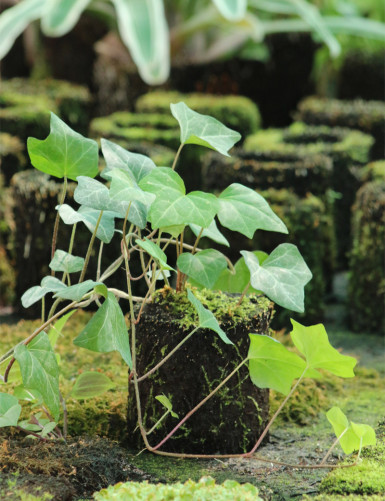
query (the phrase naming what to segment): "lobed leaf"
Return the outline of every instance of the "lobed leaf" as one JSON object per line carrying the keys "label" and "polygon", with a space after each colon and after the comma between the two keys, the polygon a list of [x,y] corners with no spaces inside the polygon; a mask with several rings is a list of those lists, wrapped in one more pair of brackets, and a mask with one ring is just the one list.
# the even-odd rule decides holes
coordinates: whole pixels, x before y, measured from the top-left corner
{"label": "lobed leaf", "polygon": [[[232,293],[242,293],[250,281],[250,271],[247,266],[243,255],[236,263],[234,266],[234,272],[233,272],[227,268],[222,271],[214,285],[213,284],[212,289]],[[253,253],[257,258],[261,265],[268,256],[265,252],[259,251],[253,251]],[[250,286],[247,293],[256,292],[260,292]]]}
{"label": "lobed leaf", "polygon": [[60,298],[69,300],[74,301],[80,301],[86,293],[90,291],[97,285],[104,285],[99,282],[95,282],[92,280],[86,280],[86,281],[67,287],[64,289],[57,292],[53,297],[56,298]]}
{"label": "lobed leaf", "polygon": [[74,192],[74,198],[77,203],[99,211],[109,210],[110,206],[110,200],[109,189],[101,182],[86,176],[78,176],[77,180],[78,184]]}
{"label": "lobed leaf", "polygon": [[28,308],[28,307],[42,299],[47,293],[56,292],[67,288],[67,286],[57,278],[51,276],[47,276],[42,279],[40,286],[34,286],[29,289],[23,294],[21,298],[21,302],[24,308]]}
{"label": "lobed leaf", "polygon": [[227,247],[231,247],[228,241],[225,237],[219,230],[215,221],[215,219],[213,219],[209,226],[203,229],[202,234],[201,231],[203,228],[195,224],[188,224],[197,238],[200,233],[202,238],[206,237],[210,239],[219,244],[225,245]]}
{"label": "lobed leaf", "polygon": [[216,250],[212,249],[206,249],[195,254],[187,253],[183,253],[178,257],[177,264],[180,271],[200,284],[207,288],[212,288],[222,271],[227,268],[227,262],[223,254]]}
{"label": "lobed leaf", "polygon": [[84,258],[72,255],[65,251],[61,250],[56,250],[54,256],[49,265],[50,269],[57,272],[61,271],[67,273],[73,273],[78,272],[82,270],[84,265]]}

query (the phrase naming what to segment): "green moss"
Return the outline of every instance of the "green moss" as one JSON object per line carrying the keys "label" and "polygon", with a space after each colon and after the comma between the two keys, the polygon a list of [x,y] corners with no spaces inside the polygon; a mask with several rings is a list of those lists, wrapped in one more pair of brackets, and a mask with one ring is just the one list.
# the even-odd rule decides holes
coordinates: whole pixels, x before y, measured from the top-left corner
{"label": "green moss", "polygon": [[351,468],[337,469],[328,475],[321,483],[321,489],[324,493],[331,494],[339,494],[343,495],[350,494],[368,495],[377,494],[385,495],[385,464],[380,464],[376,461],[370,460],[364,458],[360,464]]}
{"label": "green moss", "polygon": [[378,160],[370,163],[360,170],[360,178],[362,182],[377,181],[385,181],[385,160]]}

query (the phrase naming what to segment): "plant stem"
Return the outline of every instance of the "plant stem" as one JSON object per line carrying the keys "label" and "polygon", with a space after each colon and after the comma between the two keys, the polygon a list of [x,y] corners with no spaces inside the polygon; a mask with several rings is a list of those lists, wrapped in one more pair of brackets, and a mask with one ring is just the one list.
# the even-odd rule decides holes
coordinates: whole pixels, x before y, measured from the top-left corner
{"label": "plant stem", "polygon": [[103,213],[103,210],[101,210],[93,232],[91,238],[87,252],[85,259],[85,261],[81,274],[79,281],[79,283],[83,282],[88,265],[96,235]]}
{"label": "plant stem", "polygon": [[50,441],[51,440],[44,437],[43,437],[37,433],[34,432],[23,428],[18,425],[16,425],[15,428],[29,435],[33,435],[34,436],[40,440],[46,442]]}
{"label": "plant stem", "polygon": [[45,298],[44,295],[42,299],[41,312],[41,321],[44,322],[45,314]]}
{"label": "plant stem", "polygon": [[321,462],[321,465],[326,463],[327,460],[337,444],[338,444],[343,435],[347,432],[348,428],[346,428],[335,440],[329,449],[324,457]]}
{"label": "plant stem", "polygon": [[191,253],[194,255],[196,251],[198,244],[203,232],[204,228],[202,227],[196,239]]}
{"label": "plant stem", "polygon": [[67,409],[65,400],[62,395],[60,391],[59,390],[59,395],[61,404],[63,409],[63,436],[64,440],[66,440],[68,431],[68,411]]}
{"label": "plant stem", "polygon": [[151,434],[159,425],[168,415],[169,415],[170,411],[169,409],[167,412],[163,414],[161,418],[157,421],[149,431],[146,431],[146,434],[147,436]]}
{"label": "plant stem", "polygon": [[247,286],[246,286],[241,295],[235,307],[236,308],[240,306],[247,292],[251,285],[251,284],[252,283],[248,282]]}
{"label": "plant stem", "polygon": [[179,158],[181,152],[184,145],[184,143],[181,143],[178,149],[172,165],[172,170],[175,170],[177,162]]}
{"label": "plant stem", "polygon": [[[57,237],[60,218],[59,211],[57,211],[54,227],[52,240],[51,255],[51,261],[53,258],[55,253],[57,241]],[[63,186],[59,201],[59,205],[63,204],[65,199],[67,188],[67,178],[68,177],[64,176]],[[51,276],[55,276],[55,272],[53,269],[51,272]]]}
{"label": "plant stem", "polygon": [[102,240],[100,243],[98,258],[97,269],[96,281],[99,281],[101,273],[101,262],[103,250],[104,243]]}

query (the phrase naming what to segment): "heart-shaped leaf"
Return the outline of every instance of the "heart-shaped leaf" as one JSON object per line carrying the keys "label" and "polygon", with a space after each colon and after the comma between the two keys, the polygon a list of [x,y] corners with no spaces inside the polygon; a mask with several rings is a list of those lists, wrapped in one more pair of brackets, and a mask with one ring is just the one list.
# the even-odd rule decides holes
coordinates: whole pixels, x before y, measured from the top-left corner
{"label": "heart-shaped leaf", "polygon": [[298,312],[304,312],[304,287],[310,281],[312,274],[303,259],[296,246],[289,244],[282,244],[277,247],[261,265],[257,257],[252,252],[246,251],[241,251],[246,264],[250,271],[250,280],[251,284],[254,288],[263,292],[273,301],[283,307]]}
{"label": "heart-shaped leaf", "polygon": [[[250,271],[245,262],[245,258],[241,257],[234,266],[234,272],[227,268],[222,271],[214,285],[212,287],[213,290],[218,290],[231,293],[242,293],[250,281]],[[257,258],[261,265],[268,256],[265,252],[259,251],[254,251],[253,253]],[[250,286],[247,293],[260,292]]]}
{"label": "heart-shaped leaf", "polygon": [[84,265],[84,258],[72,255],[65,251],[61,250],[56,250],[54,256],[49,265],[51,269],[58,272],[61,271],[67,273],[73,273],[78,272],[82,270]]}
{"label": "heart-shaped leaf", "polygon": [[86,293],[90,291],[97,285],[104,285],[99,282],[95,282],[92,280],[86,280],[86,281],[67,287],[64,289],[57,292],[54,296],[54,298],[60,298],[69,300],[74,301],[80,301]]}
{"label": "heart-shaped leaf", "polygon": [[110,197],[108,188],[101,182],[86,176],[78,176],[77,180],[78,184],[74,193],[74,198],[76,202],[99,211],[104,210],[109,210],[110,206]]}
{"label": "heart-shaped leaf", "polygon": [[228,151],[237,142],[241,139],[241,135],[237,132],[230,129],[214,118],[212,117],[200,114],[192,110],[183,102],[170,105],[171,111],[174,117],[178,120],[181,131],[181,144],[195,144],[205,146],[215,150],[229,157]]}
{"label": "heart-shaped leaf", "polygon": [[293,381],[301,376],[306,369],[306,364],[304,360],[294,353],[290,351],[279,342],[268,336],[256,334],[250,334],[250,345],[248,355],[250,376],[253,383],[260,388],[268,388],[273,389],[287,395],[290,391]]}
{"label": "heart-shaped leaf", "polygon": [[201,232],[202,228],[197,225],[193,224],[189,225],[196,237],[201,233],[201,237],[202,238],[206,237],[210,239],[219,244],[225,245],[226,247],[230,247],[228,240],[224,236],[218,229],[214,218],[213,220],[207,228],[203,229],[202,234]]}
{"label": "heart-shaped leaf", "polygon": [[105,353],[117,350],[129,367],[132,368],[132,361],[128,333],[126,324],[123,313],[113,293],[108,292],[107,298],[79,335],[74,341],[75,345],[88,349],[92,351]]}
{"label": "heart-shaped leaf", "polygon": [[17,426],[18,422],[22,409],[16,397],[7,393],[0,393],[0,428],[4,427],[13,426]]}
{"label": "heart-shaped leaf", "polygon": [[258,228],[259,229],[284,233],[288,233],[286,226],[274,213],[265,199],[253,190],[237,183],[233,183],[221,193],[218,199],[219,205],[218,217],[221,224],[225,227],[233,231],[237,231],[251,239]]}
{"label": "heart-shaped leaf", "polygon": [[77,399],[83,399],[90,398],[98,396],[115,387],[116,385],[112,380],[102,373],[90,371],[87,371],[80,374],[75,383],[71,392],[70,397]]}
{"label": "heart-shaped leaf", "polygon": [[212,312],[205,308],[202,304],[188,288],[187,295],[189,300],[197,311],[199,319],[199,327],[202,328],[210,329],[217,333],[225,344],[233,344],[231,340],[227,336],[227,335],[220,327],[218,322]]}
{"label": "heart-shaped leaf", "polygon": [[148,157],[144,155],[130,152],[118,145],[105,139],[101,139],[101,148],[107,165],[100,176],[110,181],[111,177],[112,171],[116,169],[122,170],[127,172],[133,176],[137,183],[154,169],[156,168],[155,163]]}
{"label": "heart-shaped leaf", "polygon": [[142,248],[151,256],[156,260],[157,260],[161,268],[165,270],[175,270],[167,264],[167,257],[165,253],[153,242],[147,239],[141,240],[136,238],[136,244]]}
{"label": "heart-shaped leaf", "polygon": [[348,378],[349,377],[354,377],[353,369],[358,361],[354,358],[340,354],[329,342],[328,336],[324,326],[321,324],[305,327],[291,318],[293,328],[291,335],[294,344],[297,348],[305,357],[309,367],[315,369],[324,369],[340,377]]}
{"label": "heart-shaped leaf", "polygon": [[41,299],[48,293],[53,292],[57,292],[67,288],[67,286],[57,278],[51,276],[47,276],[42,279],[40,286],[34,286],[29,289],[23,294],[21,298],[21,302],[24,308],[27,308]]}
{"label": "heart-shaped leaf", "polygon": [[80,175],[95,177],[98,172],[98,145],[94,140],[88,139],[77,133],[69,127],[53,113],[51,113],[50,132],[49,136],[44,140],[40,140],[33,138],[28,138],[27,144],[28,150],[32,165],[39,170],[56,177],[61,178],[66,177],[74,181]]}
{"label": "heart-shaped leaf", "polygon": [[24,386],[33,390],[36,390],[42,395],[44,402],[57,422],[60,411],[59,384],[59,369],[56,358],[46,332],[40,332],[27,346],[23,344],[15,346],[14,357],[19,363]]}
{"label": "heart-shaped leaf", "polygon": [[210,288],[214,285],[220,274],[227,266],[227,262],[223,254],[216,250],[212,249],[208,249],[199,252],[196,254],[186,253],[182,253],[177,260],[177,265],[180,271],[200,284],[207,288]]}

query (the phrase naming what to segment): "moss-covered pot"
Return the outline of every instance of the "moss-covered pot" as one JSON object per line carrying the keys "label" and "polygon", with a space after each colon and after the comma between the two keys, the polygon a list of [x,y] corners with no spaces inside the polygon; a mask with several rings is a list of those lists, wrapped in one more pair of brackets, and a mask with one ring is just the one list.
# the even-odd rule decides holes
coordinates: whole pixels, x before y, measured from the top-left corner
{"label": "moss-covered pot", "polygon": [[[247,355],[249,344],[249,333],[268,334],[273,305],[266,297],[253,295],[243,301],[241,307],[235,308],[238,298],[218,292],[194,290],[194,294],[212,311],[234,345],[226,345],[215,332],[205,329],[199,330],[155,373],[140,383],[140,397],[145,428],[149,430],[161,417],[166,410],[154,397],[163,394],[168,397],[180,419],[214,389]],[[268,390],[256,388],[250,380],[247,367],[243,366],[238,373],[190,418],[164,446],[162,450],[190,453],[235,453],[247,451],[251,448],[266,425],[268,417]],[[156,294],[151,303],[146,306],[137,328],[137,343],[138,349],[137,372],[139,376],[145,374],[182,340],[197,324],[196,314],[185,294],[176,294],[169,289],[164,289]],[[128,408],[128,435],[132,446],[143,447],[137,427],[137,417],[133,384],[130,386]],[[154,446],[174,428],[178,420],[168,416],[161,426],[148,436],[150,443]]]}

